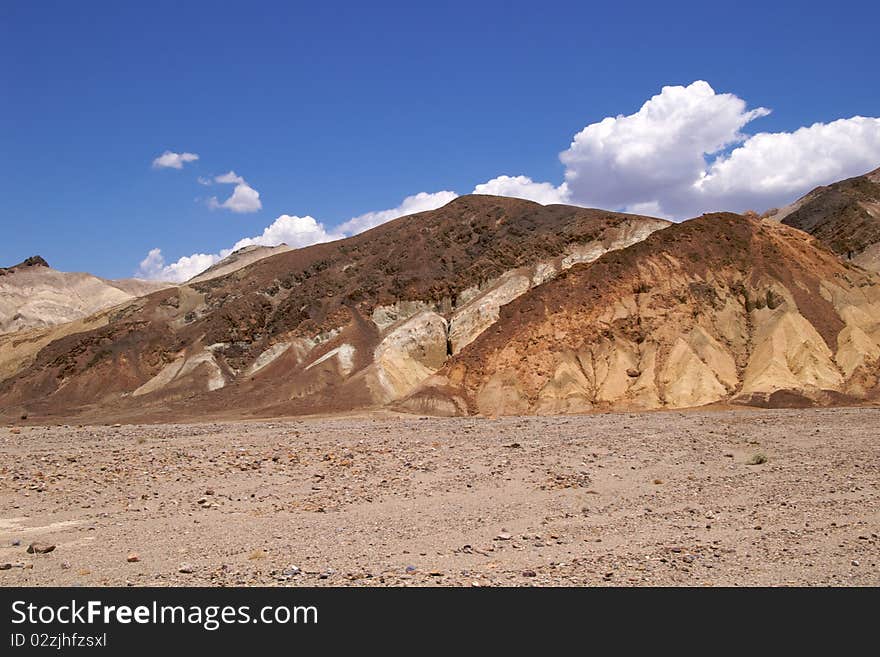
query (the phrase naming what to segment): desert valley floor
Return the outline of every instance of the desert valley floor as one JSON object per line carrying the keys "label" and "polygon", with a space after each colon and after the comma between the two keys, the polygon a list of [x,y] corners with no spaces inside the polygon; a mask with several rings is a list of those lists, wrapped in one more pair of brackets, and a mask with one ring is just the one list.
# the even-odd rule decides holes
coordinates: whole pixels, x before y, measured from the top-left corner
{"label": "desert valley floor", "polygon": [[[389,414],[323,419],[161,425],[0,427],[0,585],[337,585],[371,586],[382,585],[880,585],[880,408],[850,409],[697,411],[575,416],[441,419]],[[48,554],[27,554],[33,542],[56,546]]]}

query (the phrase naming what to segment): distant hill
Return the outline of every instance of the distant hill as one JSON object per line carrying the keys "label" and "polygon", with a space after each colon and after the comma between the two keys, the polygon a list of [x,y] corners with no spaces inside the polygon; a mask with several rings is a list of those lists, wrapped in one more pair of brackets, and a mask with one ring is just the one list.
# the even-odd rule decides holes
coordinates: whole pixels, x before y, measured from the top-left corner
{"label": "distant hill", "polygon": [[232,273],[263,258],[292,250],[285,243],[274,247],[258,246],[247,246],[234,252],[211,267],[188,281],[191,284],[205,281]]}
{"label": "distant hill", "polygon": [[837,253],[861,266],[874,271],[880,271],[880,168],[870,173],[814,189],[791,205],[776,212],[770,217],[813,235]]}
{"label": "distant hill", "polygon": [[135,279],[107,280],[84,273],[67,273],[52,269],[41,256],[34,256],[10,268],[0,268],[0,334],[53,326],[73,321],[155,291],[169,286],[169,284]]}

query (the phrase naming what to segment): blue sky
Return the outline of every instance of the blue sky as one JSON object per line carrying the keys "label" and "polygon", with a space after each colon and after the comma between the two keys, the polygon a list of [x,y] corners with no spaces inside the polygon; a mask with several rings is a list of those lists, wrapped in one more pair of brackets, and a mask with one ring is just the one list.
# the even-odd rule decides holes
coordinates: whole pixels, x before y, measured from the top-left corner
{"label": "blue sky", "polygon": [[[578,132],[608,116],[631,115],[665,86],[705,80],[715,92],[733,94],[750,109],[765,107],[773,112],[728,126],[734,133],[791,132],[814,123],[880,115],[876,46],[880,7],[875,1],[805,8],[802,3],[528,3],[524,2],[364,3],[4,2],[0,12],[0,123],[0,267],[39,252],[56,268],[114,277],[130,276],[151,249],[160,248],[168,262],[193,253],[218,254],[246,236],[258,236],[281,215],[314,217],[326,233],[362,213],[395,208],[410,194],[448,190],[463,193],[502,174],[560,185],[571,168],[558,159]],[[592,194],[586,177],[606,174],[588,143],[573,174],[570,202],[605,200],[630,209],[652,208],[669,216],[705,207],[652,189],[627,197],[629,180],[603,181]],[[846,139],[871,142],[856,155],[842,151],[840,136],[818,135],[805,154],[832,152],[840,162],[761,198],[721,194],[704,203],[773,201],[817,180],[861,166],[875,155],[873,122]],[[240,213],[209,207],[210,195],[222,201],[234,190],[231,185],[200,186],[196,177],[212,178],[233,170],[260,194],[260,210]],[[178,169],[150,166],[165,151],[198,153],[199,159]],[[603,198],[598,187],[620,185],[622,194]],[[608,167],[630,176],[637,169]],[[737,143],[718,149],[723,158]]]}

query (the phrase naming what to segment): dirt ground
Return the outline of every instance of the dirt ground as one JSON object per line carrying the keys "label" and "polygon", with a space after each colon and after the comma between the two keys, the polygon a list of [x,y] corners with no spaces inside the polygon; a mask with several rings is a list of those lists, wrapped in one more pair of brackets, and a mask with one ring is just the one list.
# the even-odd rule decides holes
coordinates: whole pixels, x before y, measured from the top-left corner
{"label": "dirt ground", "polygon": [[[488,586],[509,585],[880,585],[880,408],[693,412],[486,419],[445,419],[384,415],[329,419],[168,425],[0,428],[0,585],[224,585]],[[57,546],[47,554],[27,554],[32,542]],[[748,464],[760,454],[767,462]]]}

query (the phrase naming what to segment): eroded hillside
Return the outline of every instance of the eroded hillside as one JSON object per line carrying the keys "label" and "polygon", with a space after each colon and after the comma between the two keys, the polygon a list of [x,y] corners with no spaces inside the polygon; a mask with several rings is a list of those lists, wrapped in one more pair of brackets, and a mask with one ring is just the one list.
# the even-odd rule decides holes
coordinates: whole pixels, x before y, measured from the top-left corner
{"label": "eroded hillside", "polygon": [[347,240],[279,253],[223,276],[155,293],[113,310],[94,326],[57,337],[31,336],[32,354],[14,361],[0,387],[0,406],[7,415],[116,417],[154,413],[162,415],[316,413],[384,404],[405,396],[497,320],[500,307],[578,263],[591,261],[609,250],[625,248],[669,224],[657,219],[558,205],[545,206],[516,199],[482,196],[461,197],[441,209],[404,217]]}
{"label": "eroded hillside", "polygon": [[448,363],[402,404],[408,410],[453,415],[469,413],[506,414],[583,412],[592,410],[680,408],[731,402],[780,406],[863,401],[877,399],[880,352],[880,278],[844,261],[807,234],[776,222],[727,214],[711,214],[669,227],[626,249],[609,253],[591,264],[578,266],[505,306],[498,322]]}

